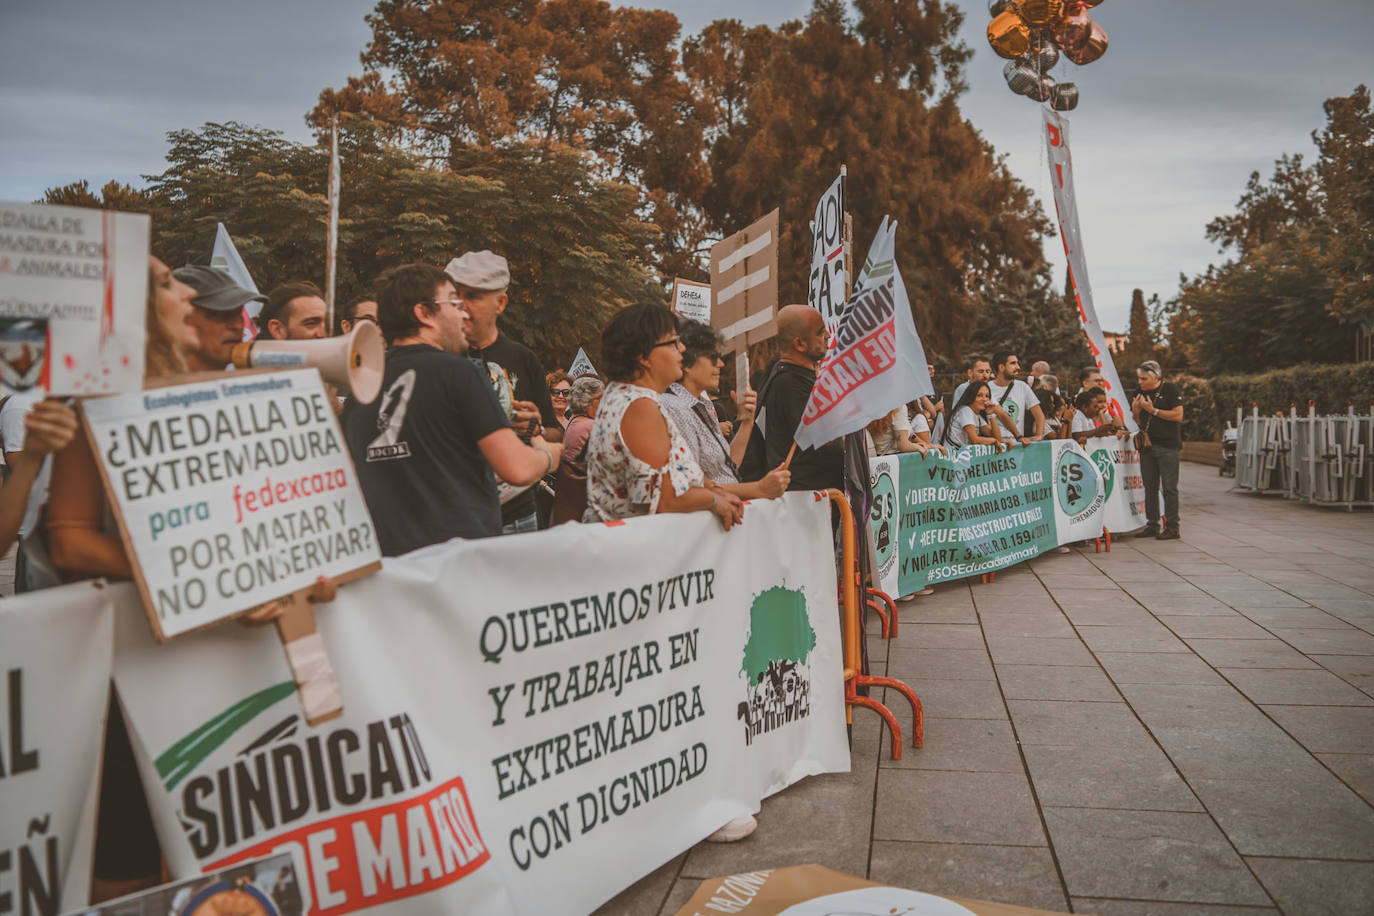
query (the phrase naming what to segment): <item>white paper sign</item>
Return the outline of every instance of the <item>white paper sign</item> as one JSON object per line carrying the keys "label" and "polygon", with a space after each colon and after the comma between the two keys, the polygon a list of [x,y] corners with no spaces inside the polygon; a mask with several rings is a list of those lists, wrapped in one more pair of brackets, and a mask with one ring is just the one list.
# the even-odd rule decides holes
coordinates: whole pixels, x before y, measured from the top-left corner
{"label": "white paper sign", "polygon": [[150,224],[148,215],[49,205],[0,202],[0,393],[8,394],[36,387],[57,395],[89,395],[139,390],[142,386]]}
{"label": "white paper sign", "polygon": [[684,318],[709,325],[711,318],[711,288],[709,284],[695,282],[678,278],[674,284],[672,309]]}
{"label": "white paper sign", "polygon": [[208,381],[83,402],[84,415],[126,541],[132,548],[144,601],[160,638],[171,638],[312,585],[317,576],[337,577],[380,559],[373,527],[344,439],[316,369],[258,374],[232,374]]}
{"label": "white paper sign", "polygon": [[808,303],[821,314],[831,335],[836,333],[845,306],[847,277],[845,272],[844,241],[844,172],[835,180],[818,202],[811,222],[812,238],[811,265],[808,288]]}
{"label": "white paper sign", "polygon": [[595,376],[598,374],[583,348],[580,346],[578,352],[568,371],[569,376],[574,379],[587,375]]}

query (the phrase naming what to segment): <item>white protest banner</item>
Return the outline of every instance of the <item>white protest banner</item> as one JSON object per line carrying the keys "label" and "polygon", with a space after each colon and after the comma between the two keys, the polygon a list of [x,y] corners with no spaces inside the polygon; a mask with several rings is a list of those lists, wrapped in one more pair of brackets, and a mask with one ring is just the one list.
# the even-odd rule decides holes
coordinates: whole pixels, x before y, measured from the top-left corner
{"label": "white protest banner", "polygon": [[1125,424],[1132,433],[1139,431],[1095,311],[1078,216],[1069,143],[1069,121],[1048,106],[1041,107],[1059,229],[1066,256],[1069,279],[1074,291],[1079,317],[1097,365],[1102,373],[1110,413]]}
{"label": "white protest banner", "polygon": [[111,590],[91,581],[6,598],[0,608],[0,891],[0,912],[55,914],[86,903],[91,873],[100,763],[113,653],[113,626]]}
{"label": "white protest banner", "polygon": [[316,369],[266,373],[233,373],[207,381],[82,402],[84,418],[152,626],[161,640],[177,636],[311,586],[319,575],[335,578],[370,571],[380,556],[372,525],[341,431]]}
{"label": "white protest banner", "polygon": [[574,379],[578,378],[585,375],[590,375],[594,376],[598,374],[583,348],[579,347],[578,352],[568,371],[569,376]]}
{"label": "white protest banner", "polygon": [[778,304],[778,211],[776,209],[751,225],[713,245],[711,252],[712,326],[722,332],[726,351],[736,351],[777,334],[775,318]]}
{"label": "white protest banner", "polygon": [[675,278],[671,296],[671,308],[684,318],[704,324],[711,325],[711,287],[709,283],[701,283],[680,278]]}
{"label": "white protest banner", "polygon": [[[225,272],[239,287],[257,294],[259,291],[237,250],[225,226],[221,223],[217,223],[216,235],[209,265]],[[252,341],[257,335],[256,319],[264,303],[256,299],[250,301],[243,306],[244,322],[244,341]]]}
{"label": "white protest banner", "polygon": [[[749,505],[749,524],[726,533],[708,513],[664,514],[607,525],[566,525],[512,539],[457,540],[386,560],[381,573],[344,587],[317,620],[349,702],[342,718],[309,728],[288,702],[293,686],[269,634],[255,628],[219,627],[158,647],[134,607],[120,608],[115,680],[130,721],[141,774],[169,868],[177,878],[214,870],[277,850],[290,850],[317,914],[351,913],[584,914],[738,815],[757,810],[763,796],[810,774],[848,770],[840,644],[828,502],[809,492]],[[530,552],[547,559],[538,577],[527,574]],[[169,691],[168,685],[194,682],[196,691]]]}
{"label": "white protest banner", "polygon": [[862,277],[846,307],[832,349],[822,364],[794,439],[801,448],[816,447],[862,428],[869,422],[916,397],[933,393],[924,351],[914,325],[908,298],[895,258],[896,223],[884,217],[869,253]]}
{"label": "white protest banner", "polygon": [[1145,492],[1140,466],[1140,456],[1130,440],[1113,437],[1089,438],[1083,448],[1102,476],[1105,501],[1103,525],[1108,532],[1115,533],[1133,531],[1147,524],[1145,510]]}
{"label": "white protest banner", "polygon": [[88,395],[139,390],[142,386],[150,224],[148,215],[59,206],[0,202],[0,395],[38,388],[55,395]]}
{"label": "white protest banner", "polygon": [[827,328],[832,336],[837,332],[846,297],[847,285],[844,230],[846,169],[842,165],[840,174],[822,196],[817,204],[811,223],[812,238],[811,261],[808,289],[808,304],[821,313]]}

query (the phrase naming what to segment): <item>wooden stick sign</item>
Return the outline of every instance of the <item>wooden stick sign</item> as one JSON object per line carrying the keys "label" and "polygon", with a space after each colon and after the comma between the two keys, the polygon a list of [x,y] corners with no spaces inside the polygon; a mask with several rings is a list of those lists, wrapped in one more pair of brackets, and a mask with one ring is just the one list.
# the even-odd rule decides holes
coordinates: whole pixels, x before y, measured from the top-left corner
{"label": "wooden stick sign", "polygon": [[745,229],[712,246],[710,275],[713,300],[711,324],[723,334],[726,351],[737,351],[777,334],[775,318],[778,302],[778,237],[779,213],[776,209]]}
{"label": "wooden stick sign", "polygon": [[336,716],[343,708],[308,598],[320,575],[338,584],[380,569],[379,546],[348,450],[318,372],[314,368],[287,371],[224,373],[184,384],[82,402],[83,422],[155,637],[161,642],[220,623],[274,602],[282,613],[276,620],[309,722],[315,723]]}

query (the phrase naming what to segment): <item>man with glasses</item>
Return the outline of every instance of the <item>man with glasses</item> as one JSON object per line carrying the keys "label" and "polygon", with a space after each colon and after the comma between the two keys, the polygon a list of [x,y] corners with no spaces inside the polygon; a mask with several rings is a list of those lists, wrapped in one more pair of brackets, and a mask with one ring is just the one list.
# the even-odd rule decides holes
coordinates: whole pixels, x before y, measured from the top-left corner
{"label": "man with glasses", "polygon": [[493,472],[512,485],[530,485],[557,466],[563,447],[536,437],[527,445],[515,434],[486,377],[474,362],[467,358],[466,312],[448,275],[432,265],[412,264],[383,275],[378,288],[378,323],[389,344],[382,394],[369,406],[350,401],[341,422],[374,523],[383,556],[393,556],[455,537],[483,537],[501,534],[501,512]]}
{"label": "man with glasses", "polygon": [[338,329],[337,333],[341,335],[349,334],[360,321],[377,322],[377,303],[374,296],[370,292],[356,297],[350,301],[341,309],[337,318]]}
{"label": "man with glasses", "polygon": [[[542,433],[550,441],[561,441],[562,435],[549,394],[544,384],[545,372],[537,356],[526,346],[499,332],[498,319],[507,306],[510,275],[506,259],[488,250],[467,253],[450,261],[445,269],[466,309],[464,328],[469,342],[468,355],[479,364],[520,437],[526,441]],[[503,533],[515,533],[537,530],[536,495],[528,490],[513,497],[502,506]]]}

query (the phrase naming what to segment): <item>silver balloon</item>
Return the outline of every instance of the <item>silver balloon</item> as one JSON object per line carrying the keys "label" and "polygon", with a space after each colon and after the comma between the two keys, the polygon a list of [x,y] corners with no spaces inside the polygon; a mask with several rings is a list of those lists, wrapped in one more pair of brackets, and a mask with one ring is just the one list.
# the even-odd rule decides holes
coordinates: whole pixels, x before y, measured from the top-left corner
{"label": "silver balloon", "polygon": [[1010,89],[1019,95],[1027,95],[1040,81],[1040,76],[1023,62],[1019,61],[1008,62],[1004,69],[1004,76]]}
{"label": "silver balloon", "polygon": [[1058,111],[1071,111],[1075,109],[1079,100],[1079,90],[1075,83],[1062,83],[1053,87],[1051,98],[1051,106]]}
{"label": "silver balloon", "polygon": [[1032,55],[1033,65],[1041,72],[1047,72],[1057,65],[1060,59],[1059,49],[1053,44],[1047,43],[1040,46]]}
{"label": "silver balloon", "polygon": [[1006,10],[1010,5],[1010,0],[988,0],[988,7],[989,15],[994,18],[998,16]]}
{"label": "silver balloon", "polygon": [[1024,94],[1035,101],[1040,102],[1048,101],[1051,97],[1055,87],[1055,82],[1051,77],[1045,76],[1039,76]]}

